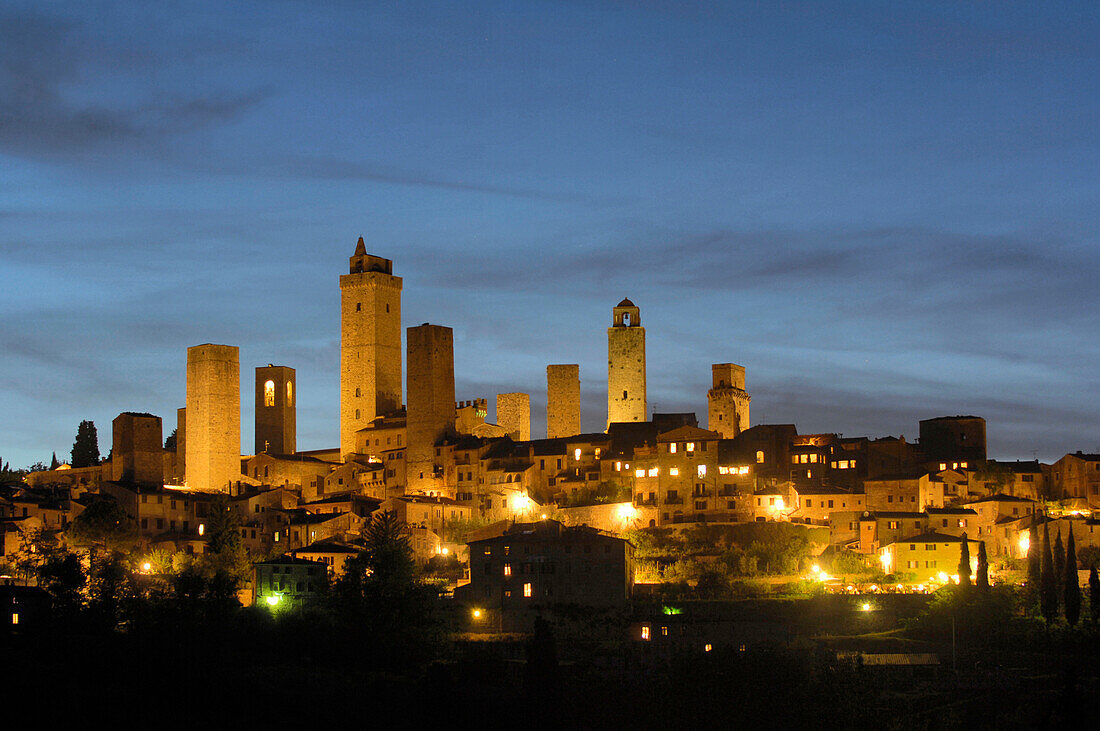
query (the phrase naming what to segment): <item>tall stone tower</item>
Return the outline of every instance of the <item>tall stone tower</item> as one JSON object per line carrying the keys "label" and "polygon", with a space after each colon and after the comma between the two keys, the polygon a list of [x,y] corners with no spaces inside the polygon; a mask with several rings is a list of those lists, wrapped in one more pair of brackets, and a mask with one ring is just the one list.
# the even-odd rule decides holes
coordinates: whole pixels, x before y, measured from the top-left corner
{"label": "tall stone tower", "polygon": [[608,424],[619,422],[639,422],[647,420],[645,331],[640,322],[640,310],[628,299],[623,299],[613,310],[613,326],[608,329]]}
{"label": "tall stone tower", "polygon": [[580,394],[579,364],[554,364],[547,366],[547,438],[553,438],[575,436],[581,432]]}
{"label": "tall stone tower", "polygon": [[112,481],[134,484],[150,484],[160,486],[164,483],[164,455],[161,418],[147,413],[123,412],[112,421]]}
{"label": "tall stone tower", "polygon": [[497,424],[504,429],[509,436],[518,441],[530,441],[530,397],[528,393],[516,393],[497,394],[496,406]]}
{"label": "tall stone tower", "polygon": [[240,448],[241,444],[239,347],[234,346],[205,344],[188,348],[187,356],[186,411],[186,480],[189,487],[201,489],[228,491],[231,483],[240,478]]}
{"label": "tall stone tower", "polygon": [[176,452],[174,483],[178,485],[183,485],[186,481],[186,408],[177,408]]}
{"label": "tall stone tower", "polygon": [[296,369],[283,366],[270,365],[255,368],[255,454],[292,454],[296,452]]}
{"label": "tall stone tower", "polygon": [[749,428],[750,397],[745,389],[745,367],[730,363],[712,364],[712,387],[708,392],[708,430],[719,433],[724,439],[731,439]]}
{"label": "tall stone tower", "polygon": [[341,385],[340,446],[341,456],[355,452],[355,434],[375,418],[398,410],[402,404],[401,297],[402,279],[392,275],[392,261],[366,254],[364,242],[360,236],[354,254],[350,257],[349,274],[340,276],[341,296]]}
{"label": "tall stone tower", "polygon": [[452,328],[425,323],[407,330],[408,384],[406,469],[406,488],[409,493],[441,492],[443,488],[443,477],[436,469],[442,467],[442,461],[436,459],[436,445],[441,438],[455,432],[456,414],[453,343]]}

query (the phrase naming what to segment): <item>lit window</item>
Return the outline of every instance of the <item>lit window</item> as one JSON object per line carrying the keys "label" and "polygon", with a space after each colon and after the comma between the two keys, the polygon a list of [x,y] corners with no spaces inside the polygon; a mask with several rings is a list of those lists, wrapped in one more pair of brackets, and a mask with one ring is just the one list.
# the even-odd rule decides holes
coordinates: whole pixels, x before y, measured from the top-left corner
{"label": "lit window", "polygon": [[292,382],[288,381],[286,385],[286,406],[293,406],[293,387]]}
{"label": "lit window", "polygon": [[615,464],[615,470],[617,471],[621,471],[622,467],[622,462],[618,460]]}
{"label": "lit window", "polygon": [[743,475],[748,474],[749,470],[749,466],[743,466],[738,468],[738,474]]}
{"label": "lit window", "polygon": [[267,380],[264,386],[264,405],[267,407],[273,407],[275,404],[275,385],[273,380]]}
{"label": "lit window", "polygon": [[947,469],[947,464],[945,463],[940,463],[939,466],[939,470],[942,471]]}
{"label": "lit window", "polygon": [[510,563],[505,563],[503,569],[503,576],[511,576],[512,574],[511,567]]}
{"label": "lit window", "polygon": [[645,470],[643,469],[636,469],[635,472],[635,476],[638,477],[644,477],[645,475]]}
{"label": "lit window", "polygon": [[[203,537],[205,528],[204,524],[200,523],[198,527],[198,535]],[[277,536],[276,539],[277,541]]]}
{"label": "lit window", "polygon": [[595,447],[594,454],[595,458],[599,458],[601,454],[601,448],[597,447],[596,449]]}
{"label": "lit window", "polygon": [[649,477],[656,477],[658,474],[658,467],[654,467],[649,469],[647,473]]}
{"label": "lit window", "polygon": [[704,645],[704,649],[706,653],[712,651],[712,644],[708,643]]}
{"label": "lit window", "polygon": [[964,469],[968,468],[968,462],[961,462],[960,461],[959,466]]}
{"label": "lit window", "polygon": [[645,641],[649,641],[651,637],[650,632],[650,625],[642,625],[641,630],[641,638]]}
{"label": "lit window", "polygon": [[764,451],[756,451],[756,463],[760,464],[764,463],[765,459]]}
{"label": "lit window", "polygon": [[677,452],[677,443],[674,442],[669,444],[669,452],[673,454]]}
{"label": "lit window", "polygon": [[523,587],[523,595],[526,599],[532,597],[533,592],[531,583],[525,583]]}
{"label": "lit window", "polygon": [[670,476],[678,476],[679,472],[677,467],[671,467],[669,471]]}
{"label": "lit window", "polygon": [[18,625],[19,623],[19,614],[17,613],[13,613],[12,616],[12,624],[14,625]]}
{"label": "lit window", "polygon": [[809,461],[812,463],[816,463],[818,455],[816,454],[810,454],[809,457]]}
{"label": "lit window", "polygon": [[707,469],[705,464],[697,465],[697,473],[699,477],[705,477],[707,473]]}
{"label": "lit window", "polygon": [[798,464],[799,462],[799,456],[797,455],[792,455],[792,464]]}
{"label": "lit window", "polygon": [[688,452],[693,452],[695,449],[695,444],[690,442],[686,444],[686,448]]}

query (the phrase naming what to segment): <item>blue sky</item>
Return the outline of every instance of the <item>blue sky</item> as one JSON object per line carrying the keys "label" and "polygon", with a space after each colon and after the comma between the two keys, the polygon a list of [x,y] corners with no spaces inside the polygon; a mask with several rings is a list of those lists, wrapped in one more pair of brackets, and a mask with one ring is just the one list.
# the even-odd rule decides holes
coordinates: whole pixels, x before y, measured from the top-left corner
{"label": "blue sky", "polygon": [[251,3],[4,3],[0,13],[0,456],[18,466],[68,453],[80,419],[95,419],[105,454],[113,416],[125,410],[162,414],[168,433],[184,400],[186,346],[213,341],[241,346],[243,446],[251,446],[252,368],[272,362],[298,369],[300,449],[338,443],[339,283],[359,234],[404,277],[404,324],[431,322],[454,327],[458,399],[522,390],[532,393],[534,435],[544,432],[545,364],[580,363],[585,429],[602,430],[606,412],[606,329],[613,305],[626,295],[640,306],[648,340],[650,406],[661,411],[695,411],[704,422],[710,363],[733,361],[747,366],[753,422],[795,422],[801,431],[916,438],[918,419],[951,414],[983,415],[993,457],[1054,460],[1066,451],[1100,449],[1100,327],[1097,323],[1100,189],[1100,13],[1094,3],[630,3],[574,2],[458,3],[261,2]]}

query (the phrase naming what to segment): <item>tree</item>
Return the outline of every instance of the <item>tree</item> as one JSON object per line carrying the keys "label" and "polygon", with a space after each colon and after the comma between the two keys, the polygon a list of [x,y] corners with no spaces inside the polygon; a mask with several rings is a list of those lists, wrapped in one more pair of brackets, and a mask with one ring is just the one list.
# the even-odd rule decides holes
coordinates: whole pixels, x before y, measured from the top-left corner
{"label": "tree", "polygon": [[978,550],[977,567],[976,586],[981,593],[988,594],[990,588],[988,570],[988,562],[985,541],[980,541]]}
{"label": "tree", "polygon": [[78,468],[99,465],[100,455],[96,428],[93,421],[85,420],[80,422],[71,453],[71,464],[73,468]]}
{"label": "tree", "polygon": [[1071,527],[1067,541],[1065,564],[1064,611],[1067,622],[1073,627],[1079,622],[1082,597],[1078,579],[1075,540]]}
{"label": "tree", "polygon": [[1058,608],[1057,593],[1058,577],[1055,576],[1049,536],[1048,523],[1044,523],[1044,533],[1041,551],[1040,582],[1040,610],[1048,625],[1055,619]]}
{"label": "tree", "polygon": [[969,552],[967,534],[964,532],[961,537],[960,558],[958,569],[959,581],[959,585],[965,590],[972,586],[971,576],[970,559]]}
{"label": "tree", "polygon": [[1089,584],[1090,606],[1091,621],[1095,625],[1100,619],[1100,577],[1098,577],[1097,569],[1095,563],[1090,567]]}
{"label": "tree", "polygon": [[66,533],[67,540],[74,545],[90,549],[93,553],[96,548],[124,552],[132,548],[138,538],[138,529],[136,521],[124,511],[117,501],[110,499],[100,499],[90,504],[73,522]]}
{"label": "tree", "polygon": [[178,427],[174,429],[166,439],[164,445],[164,449],[168,451],[177,451],[178,435]]}
{"label": "tree", "polygon": [[210,512],[205,531],[207,547],[204,556],[204,562],[208,573],[213,577],[224,574],[234,586],[233,591],[241,584],[249,580],[252,568],[248,553],[241,540],[241,520],[226,494],[220,493],[210,502]]}
{"label": "tree", "polygon": [[55,452],[53,452],[51,457],[50,470],[56,470],[60,465]]}
{"label": "tree", "polygon": [[1029,605],[1034,606],[1038,600],[1040,586],[1041,562],[1041,547],[1038,532],[1037,525],[1034,521],[1029,530],[1029,545],[1027,555],[1027,592]]}
{"label": "tree", "polygon": [[1062,580],[1065,574],[1066,552],[1061,537],[1060,528],[1056,534],[1055,541],[1053,545],[1052,554],[1054,574],[1059,584]]}

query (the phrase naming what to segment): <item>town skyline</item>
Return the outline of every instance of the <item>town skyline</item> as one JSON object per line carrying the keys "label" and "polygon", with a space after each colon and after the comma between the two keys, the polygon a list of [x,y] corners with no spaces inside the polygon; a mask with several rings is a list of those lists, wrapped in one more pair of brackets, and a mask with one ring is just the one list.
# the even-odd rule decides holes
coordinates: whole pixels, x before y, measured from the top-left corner
{"label": "town skyline", "polygon": [[[991,458],[1054,460],[1066,452],[1100,450],[1095,312],[1097,168],[1096,10],[1084,5],[946,11],[927,7],[792,12],[719,6],[619,9],[597,4],[433,13],[417,5],[392,13],[280,5],[217,9],[171,20],[150,9],[9,6],[0,24],[0,66],[23,82],[0,85],[0,102],[17,112],[0,129],[0,246],[9,285],[0,293],[1,455],[15,467],[67,454],[80,420],[95,420],[106,453],[105,427],[121,411],[147,411],[163,417],[167,434],[184,399],[185,348],[207,341],[241,346],[243,427],[251,422],[250,370],[269,363],[294,367],[299,377],[298,449],[321,449],[339,442],[339,275],[358,235],[406,281],[402,328],[426,321],[455,328],[456,397],[463,400],[517,390],[531,393],[534,435],[543,429],[547,363],[580,363],[583,430],[604,430],[607,328],[614,303],[627,296],[639,306],[648,333],[649,411],[693,411],[704,421],[710,364],[733,361],[747,367],[754,423],[794,423],[800,432],[916,438],[919,419],[966,413],[986,418]],[[281,31],[294,17],[301,32],[293,38]]]}

